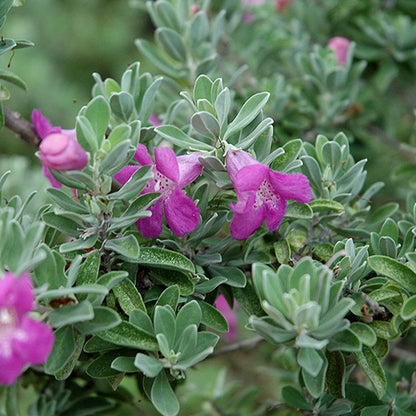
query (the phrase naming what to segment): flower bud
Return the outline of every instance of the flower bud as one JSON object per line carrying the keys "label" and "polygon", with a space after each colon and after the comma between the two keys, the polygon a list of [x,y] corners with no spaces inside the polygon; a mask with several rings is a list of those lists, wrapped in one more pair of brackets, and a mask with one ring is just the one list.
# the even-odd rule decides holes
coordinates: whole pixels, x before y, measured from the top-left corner
{"label": "flower bud", "polygon": [[333,50],[336,55],[337,59],[337,63],[340,67],[341,66],[345,65],[348,54],[350,47],[350,41],[347,39],[343,37],[333,37],[333,38],[329,40],[328,45],[329,48]]}
{"label": "flower bud", "polygon": [[64,130],[60,133],[55,133],[47,135],[42,141],[39,148],[40,150],[40,158],[44,166],[58,171],[67,170],[80,170],[84,168],[88,162],[88,157],[86,152],[76,140],[75,130]]}

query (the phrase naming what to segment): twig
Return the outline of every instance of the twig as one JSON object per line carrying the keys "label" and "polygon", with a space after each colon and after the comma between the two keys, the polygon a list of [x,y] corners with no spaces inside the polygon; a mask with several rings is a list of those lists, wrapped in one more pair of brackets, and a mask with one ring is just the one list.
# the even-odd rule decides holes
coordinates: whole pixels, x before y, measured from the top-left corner
{"label": "twig", "polygon": [[18,136],[31,145],[35,147],[38,147],[40,143],[40,139],[37,135],[32,124],[28,121],[22,117],[20,113],[12,111],[3,105],[3,109],[5,120],[5,126],[12,131]]}
{"label": "twig", "polygon": [[416,159],[415,155],[404,148],[402,143],[397,140],[386,133],[381,129],[375,126],[370,125],[368,128],[369,132],[377,136],[383,140],[387,144],[392,147],[411,164],[416,165]]}
{"label": "twig", "polygon": [[234,352],[241,349],[250,349],[254,348],[261,343],[265,341],[264,337],[259,336],[250,339],[234,343],[223,347],[214,352],[213,354],[209,356],[209,358],[213,358],[233,352]]}

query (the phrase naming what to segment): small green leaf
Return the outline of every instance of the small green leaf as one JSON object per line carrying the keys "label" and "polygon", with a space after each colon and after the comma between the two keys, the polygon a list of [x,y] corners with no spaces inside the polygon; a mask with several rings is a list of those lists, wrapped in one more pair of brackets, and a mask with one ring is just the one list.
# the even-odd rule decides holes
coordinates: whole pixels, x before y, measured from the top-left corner
{"label": "small green leaf", "polygon": [[165,289],[159,297],[157,301],[156,306],[163,306],[168,305],[173,309],[171,310],[176,311],[178,305],[180,293],[178,285],[171,285]]}
{"label": "small green leaf", "polygon": [[253,95],[245,102],[239,112],[234,119],[228,126],[226,131],[224,135],[224,141],[231,135],[237,132],[242,129],[255,119],[255,118],[260,112],[268,100],[270,95],[270,94],[266,92],[262,92]]}
{"label": "small green leaf", "polygon": [[209,327],[219,331],[220,332],[229,332],[229,326],[227,321],[221,313],[213,306],[203,301],[197,301],[201,309],[202,315],[201,322]]}
{"label": "small green leaf", "polygon": [[65,306],[55,310],[49,313],[49,319],[53,327],[60,327],[78,322],[90,320],[94,318],[94,312],[91,303],[87,301],[83,301],[77,304]]}
{"label": "small green leaf", "polygon": [[220,133],[220,127],[218,122],[214,116],[210,113],[206,111],[202,111],[194,114],[191,118],[191,123],[193,128],[200,133],[205,136],[214,138],[214,139],[218,137]]}
{"label": "small green leaf", "polygon": [[282,394],[283,398],[285,401],[287,403],[291,406],[297,409],[312,410],[312,406],[307,402],[303,394],[293,387],[291,386],[284,386],[282,389]]}
{"label": "small green leaf", "polygon": [[140,252],[140,248],[137,239],[131,234],[126,236],[107,240],[104,245],[105,249],[111,250],[125,257],[127,261],[131,260],[136,262],[139,256]]}
{"label": "small green leaf", "polygon": [[369,326],[363,323],[359,322],[353,322],[350,327],[349,329],[354,332],[363,344],[368,346],[371,347],[375,345],[377,341],[377,337],[376,334],[373,329]]}
{"label": "small green leaf", "polygon": [[310,208],[311,207],[314,212],[327,211],[331,210],[338,211],[343,211],[344,209],[343,205],[342,204],[338,202],[333,200],[320,199],[318,200],[314,200],[310,202],[309,203]]}
{"label": "small green leaf", "polygon": [[399,208],[399,204],[395,202],[390,202],[378,208],[373,211],[370,211],[368,220],[367,221],[368,224],[376,224],[386,220],[386,218],[393,216],[393,215]]}
{"label": "small green leaf", "polygon": [[111,368],[112,368],[120,372],[137,372],[137,369],[134,363],[135,359],[134,357],[129,357],[124,356],[120,357],[117,357],[111,364]]}
{"label": "small green leaf", "polygon": [[324,363],[324,361],[316,350],[312,348],[300,348],[297,355],[297,361],[300,366],[307,372],[314,377],[318,376],[319,373]]}
{"label": "small green leaf", "polygon": [[147,266],[175,270],[182,272],[188,272],[192,274],[196,273],[194,265],[191,260],[179,253],[169,250],[161,248],[153,247],[142,247],[140,253],[137,263]]}
{"label": "small green leaf", "polygon": [[282,239],[275,242],[273,245],[274,250],[277,261],[281,264],[288,264],[291,256],[291,251],[290,246],[287,241],[286,239]]}
{"label": "small green leaf", "polygon": [[106,341],[117,345],[151,351],[157,351],[159,348],[155,338],[129,322],[122,321],[117,327],[97,333],[98,336]]}
{"label": "small green leaf", "polygon": [[80,214],[89,214],[89,210],[78,202],[73,198],[72,198],[66,193],[58,189],[54,188],[48,188],[46,191],[52,199],[66,211],[74,212]]}
{"label": "small green leaf", "polygon": [[141,295],[134,284],[130,279],[125,279],[113,287],[113,291],[116,296],[119,303],[123,311],[129,316],[135,309],[139,309],[146,312],[146,309]]}
{"label": "small green leaf", "polygon": [[416,293],[416,274],[412,270],[402,263],[394,259],[384,256],[379,255],[375,255],[368,258],[368,262],[371,268],[380,275],[385,276],[389,278],[397,283],[406,290],[412,293]]}
{"label": "small green leaf", "polygon": [[151,391],[150,397],[153,404],[158,411],[164,416],[174,416],[178,414],[180,409],[179,402],[170,384],[164,371],[161,371],[156,377],[152,386]]}
{"label": "small green leaf", "polygon": [[293,161],[296,160],[303,146],[303,143],[301,139],[295,139],[286,143],[283,147],[285,153],[276,158],[272,163],[271,167],[273,170],[284,171],[287,166]]}
{"label": "small green leaf", "polygon": [[[172,349],[175,340],[176,330],[176,323],[175,318],[171,309],[167,306],[156,306],[154,314],[154,323],[155,331],[156,335],[163,334],[166,339],[167,343],[167,350],[168,352]],[[164,354],[167,358],[169,357]],[[161,349],[162,353],[164,351]]]}
{"label": "small green leaf", "polygon": [[305,383],[306,388],[311,394],[314,398],[318,398],[323,392],[325,388],[325,381],[326,373],[328,365],[327,359],[323,353],[319,351],[318,354],[320,355],[324,362],[321,368],[319,373],[315,376],[313,376],[302,368],[302,376]]}
{"label": "small green leaf", "polygon": [[89,364],[85,371],[90,377],[98,379],[110,377],[119,374],[120,372],[116,370],[111,367],[112,362],[118,357],[119,353],[118,351],[111,351],[101,355]]}
{"label": "small green leaf", "polygon": [[402,308],[400,313],[402,318],[405,320],[409,320],[414,319],[416,318],[416,295],[414,295],[406,300],[403,304]]}
{"label": "small green leaf", "polygon": [[113,328],[121,323],[121,319],[117,313],[117,312],[110,308],[102,306],[94,307],[94,317],[87,322],[79,322],[75,324],[76,329],[83,334],[91,334],[105,330]]}
{"label": "small green leaf", "polygon": [[193,91],[193,95],[195,103],[196,103],[201,99],[205,99],[210,100],[211,98],[211,91],[212,85],[213,83],[209,77],[203,74],[198,76],[195,82]]}
{"label": "small green leaf", "polygon": [[47,360],[45,366],[45,372],[48,374],[54,374],[62,369],[67,363],[70,359],[76,347],[75,336],[75,332],[73,328],[69,326],[65,326],[55,331],[55,339],[52,351]]}
{"label": "small green leaf", "polygon": [[26,84],[22,79],[12,72],[7,70],[1,69],[0,70],[0,80],[2,80],[8,82],[25,90],[27,89],[27,85]]}
{"label": "small green leaf", "polygon": [[383,368],[378,358],[374,352],[370,347],[363,345],[362,352],[353,353],[358,363],[369,378],[373,385],[377,393],[377,396],[380,398],[385,394],[387,386],[387,382],[385,373]]}
{"label": "small green leaf", "polygon": [[309,219],[313,217],[313,211],[310,205],[306,203],[301,203],[294,201],[290,201],[287,206],[287,210],[285,214],[285,218],[286,217],[297,219]]}
{"label": "small green leaf", "polygon": [[135,358],[134,364],[142,373],[148,377],[153,378],[157,376],[163,368],[162,362],[150,356],[146,355],[142,353],[138,353]]}
{"label": "small green leaf", "polygon": [[155,39],[170,57],[181,63],[186,62],[187,60],[187,51],[183,41],[180,35],[174,30],[166,27],[157,28],[155,32]]}
{"label": "small green leaf", "polygon": [[85,112],[85,116],[89,121],[95,133],[96,142],[98,143],[98,147],[100,146],[106,132],[109,123],[110,115],[110,109],[108,104],[106,100],[101,96],[97,96],[89,102]]}
{"label": "small green leaf", "polygon": [[128,139],[116,145],[104,159],[101,163],[99,170],[99,174],[104,174],[109,176],[113,175],[119,171],[123,167],[128,163],[134,154],[135,150],[131,144],[131,141]]}
{"label": "small green leaf", "polygon": [[79,363],[79,357],[82,352],[85,340],[85,336],[80,334],[76,331],[74,331],[74,336],[75,346],[71,355],[63,367],[56,371],[54,375],[57,380],[64,380],[68,378],[71,374],[76,365]]}
{"label": "small green leaf", "polygon": [[101,258],[100,254],[97,250],[93,250],[86,258],[79,268],[77,279],[77,285],[81,285],[85,284],[96,283],[100,267],[101,262]]}
{"label": "small green leaf", "polygon": [[345,387],[346,365],[345,360],[343,355],[340,351],[336,351],[332,352],[326,351],[326,357],[328,361],[328,367],[326,375],[326,382],[328,386],[330,393],[334,396],[338,398],[345,398]]}
{"label": "small green leaf", "polygon": [[134,100],[131,94],[124,91],[117,93],[113,93],[110,98],[110,104],[112,112],[119,118],[124,122],[128,122],[134,110]]}
{"label": "small green leaf", "polygon": [[181,296],[186,296],[190,295],[194,293],[195,285],[193,280],[188,273],[183,273],[178,271],[172,270],[152,268],[151,271],[151,278],[157,282],[161,283],[166,286],[178,285]]}
{"label": "small green leaf", "polygon": [[177,127],[172,125],[165,125],[163,126],[158,126],[155,130],[158,134],[167,140],[180,147],[184,149],[190,149],[204,151],[210,151],[215,150],[213,146],[202,141],[193,138],[188,135]]}
{"label": "small green leaf", "polygon": [[246,276],[242,270],[236,267],[224,266],[211,266],[209,269],[213,277],[221,277],[226,278],[226,282],[229,286],[242,288],[245,287],[247,281]]}

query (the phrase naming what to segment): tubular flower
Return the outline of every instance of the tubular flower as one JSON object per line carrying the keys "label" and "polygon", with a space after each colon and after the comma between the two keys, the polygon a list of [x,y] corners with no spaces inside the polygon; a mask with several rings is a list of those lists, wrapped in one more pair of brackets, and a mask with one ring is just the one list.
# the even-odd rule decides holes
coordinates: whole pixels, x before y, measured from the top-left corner
{"label": "tubular flower", "polygon": [[330,49],[332,49],[335,54],[337,58],[337,63],[340,67],[341,66],[345,65],[348,54],[350,47],[350,41],[347,39],[343,37],[334,37],[329,40],[328,45]]}
{"label": "tubular flower", "polygon": [[245,239],[261,226],[265,219],[268,230],[273,232],[279,225],[286,211],[288,198],[302,203],[311,202],[312,195],[308,179],[301,173],[286,174],[273,170],[257,161],[247,153],[241,150],[229,150],[226,157],[228,173],[237,195],[237,203],[230,205],[235,214],[231,222],[230,231],[232,237],[238,240]]}
{"label": "tubular flower", "polygon": [[198,160],[200,153],[195,153],[188,155],[176,156],[173,150],[167,147],[154,147],[155,162],[153,162],[144,144],[139,144],[136,151],[135,158],[140,166],[127,166],[120,170],[114,177],[120,184],[125,184],[139,167],[147,165],[153,165],[153,176],[141,193],[157,192],[161,193],[161,198],[148,208],[152,213],[151,217],[139,219],[136,223],[137,227],[144,237],[156,238],[162,231],[163,214],[166,218],[167,222],[173,233],[181,237],[195,230],[199,221],[200,212],[192,199],[185,194],[183,188],[195,180],[201,174],[202,166]]}
{"label": "tubular flower", "polygon": [[215,304],[216,308],[221,312],[227,321],[229,326],[229,330],[226,334],[226,340],[229,342],[233,342],[237,339],[237,334],[238,318],[234,309],[237,305],[235,301],[234,302],[233,308],[231,308],[224,296],[221,293],[217,298]]}
{"label": "tubular flower", "polygon": [[39,148],[40,152],[40,157],[43,167],[43,173],[50,181],[53,187],[60,188],[61,184],[55,180],[49,171],[49,168],[59,171],[66,170],[82,170],[88,162],[88,155],[77,141],[76,136],[75,129],[69,130],[62,129],[58,126],[52,126],[49,121],[39,110],[34,109],[31,116],[35,131],[41,139],[41,143]]}
{"label": "tubular flower", "polygon": [[32,283],[29,274],[25,273],[20,278],[16,278],[13,274],[8,272],[4,276],[0,281],[0,384],[13,384],[17,378],[22,372],[26,364],[36,365],[45,362],[49,355],[53,346],[54,338],[52,330],[46,325],[29,317],[29,314],[33,308],[34,304],[34,295]]}

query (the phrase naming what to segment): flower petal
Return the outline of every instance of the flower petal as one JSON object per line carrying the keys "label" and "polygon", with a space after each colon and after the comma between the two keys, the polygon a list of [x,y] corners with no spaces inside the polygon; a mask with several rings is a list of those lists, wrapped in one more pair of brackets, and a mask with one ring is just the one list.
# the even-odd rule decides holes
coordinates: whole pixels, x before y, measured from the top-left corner
{"label": "flower petal", "polygon": [[158,200],[152,205],[147,209],[152,212],[152,216],[144,218],[139,219],[136,223],[138,229],[144,237],[151,238],[155,238],[160,235],[162,231],[163,213],[163,208],[162,201]]}
{"label": "flower petal", "polygon": [[151,157],[150,156],[146,146],[141,143],[139,143],[136,150],[134,157],[139,164],[143,166],[148,165],[153,165],[154,163]]}
{"label": "flower petal", "polygon": [[244,167],[238,172],[233,181],[234,188],[239,192],[252,191],[257,191],[263,181],[266,177],[269,170],[267,166],[257,163],[257,164]]}
{"label": "flower petal", "polygon": [[312,199],[312,193],[309,182],[308,178],[304,175],[300,173],[290,174],[286,174],[272,170],[269,170],[269,179],[274,189],[282,198],[287,199],[293,199],[299,202],[304,203],[310,202]]}
{"label": "flower petal", "polygon": [[201,152],[195,152],[188,155],[182,155],[177,157],[177,160],[179,168],[179,180],[178,185],[182,188],[186,186],[192,182],[201,174],[203,167],[198,159],[202,154]]}
{"label": "flower petal", "polygon": [[273,207],[268,204],[265,205],[266,209],[266,224],[269,231],[274,231],[279,226],[286,211],[287,206],[286,199],[280,198],[276,201],[274,201]]}
{"label": "flower petal", "polygon": [[16,336],[12,343],[13,350],[26,362],[34,365],[44,363],[47,359],[52,349],[54,341],[54,335],[52,330],[44,323],[25,316],[22,321],[18,332],[24,335],[22,336]]}
{"label": "flower petal", "polygon": [[256,165],[260,163],[246,152],[242,150],[228,150],[226,157],[227,171],[229,175],[231,180],[233,183],[239,171],[243,168],[247,166]]}
{"label": "flower petal", "polygon": [[263,205],[262,206],[255,208],[254,207],[243,214],[235,213],[230,226],[230,232],[231,236],[237,240],[243,240],[247,238],[252,234],[260,227],[264,220],[266,215],[266,211]]}
{"label": "flower petal", "polygon": [[4,276],[0,281],[0,307],[4,307],[13,308],[17,313],[20,320],[23,316],[23,315],[33,309],[34,301],[34,294],[32,282],[29,274],[25,273],[20,277],[15,277],[11,272],[6,272]]}
{"label": "flower petal", "polygon": [[42,140],[48,135],[54,133],[61,133],[61,128],[57,126],[53,126],[48,119],[42,114],[40,110],[34,109],[31,114],[31,117],[35,132]]}
{"label": "flower petal", "polygon": [[114,177],[121,185],[124,185],[139,168],[139,166],[128,165],[124,167],[121,170],[115,174]]}
{"label": "flower petal", "polygon": [[15,352],[11,351],[11,354],[4,354],[3,347],[2,343],[0,343],[0,369],[1,367],[0,376],[0,385],[3,384],[10,385],[14,383],[23,370],[25,363]]}
{"label": "flower petal", "polygon": [[174,152],[171,148],[165,147],[155,147],[154,150],[156,169],[165,176],[173,181],[173,182],[178,183],[179,179],[179,169],[178,162],[176,156]]}
{"label": "flower petal", "polygon": [[230,207],[231,207],[233,211],[239,214],[243,214],[252,208],[254,204],[256,201],[256,192],[243,192],[245,193],[241,193],[237,194],[238,199],[236,204],[230,203]]}
{"label": "flower petal", "polygon": [[62,188],[62,184],[53,177],[48,167],[44,165],[42,165],[42,170],[44,177],[48,179],[53,187],[58,189]]}
{"label": "flower petal", "polygon": [[181,237],[182,237],[189,233],[193,232],[196,228],[199,222],[200,212],[195,203],[190,197],[186,196],[184,192],[177,188],[165,201],[164,210],[167,222],[173,233]]}

